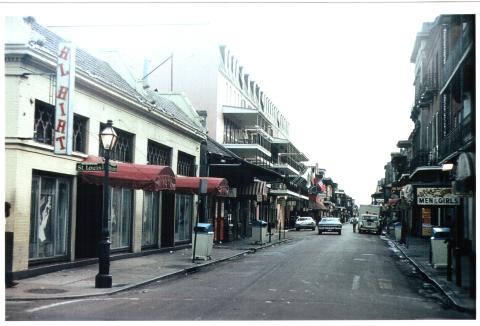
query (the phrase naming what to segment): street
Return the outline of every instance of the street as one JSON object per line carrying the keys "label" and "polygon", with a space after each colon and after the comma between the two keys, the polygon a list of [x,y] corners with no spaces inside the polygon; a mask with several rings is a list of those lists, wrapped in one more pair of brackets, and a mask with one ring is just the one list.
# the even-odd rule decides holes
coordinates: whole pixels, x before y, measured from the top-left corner
{"label": "street", "polygon": [[411,264],[390,247],[387,240],[378,235],[353,233],[350,224],[344,224],[342,235],[332,234],[318,235],[317,231],[288,231],[289,241],[228,262],[212,266],[190,275],[172,280],[158,282],[115,295],[65,300],[6,302],[6,320],[15,320],[361,320],[436,319],[466,319],[475,317],[449,307],[443,295],[420,276]]}

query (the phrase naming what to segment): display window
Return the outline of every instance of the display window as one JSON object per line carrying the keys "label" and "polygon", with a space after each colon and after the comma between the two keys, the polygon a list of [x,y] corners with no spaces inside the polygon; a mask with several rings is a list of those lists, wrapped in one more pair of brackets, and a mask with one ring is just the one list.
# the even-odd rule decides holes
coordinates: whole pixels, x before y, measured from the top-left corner
{"label": "display window", "polygon": [[30,230],[29,247],[29,257],[31,260],[52,258],[64,256],[68,255],[68,242],[70,214],[70,195],[71,183],[70,179],[66,178],[34,174],[32,178]]}
{"label": "display window", "polygon": [[176,194],[175,199],[175,238],[174,238],[176,242],[182,241],[186,241],[190,240],[192,229],[193,202],[193,195],[181,194]]}
{"label": "display window", "polygon": [[133,213],[133,190],[124,188],[111,188],[110,212],[109,216],[110,218],[109,222],[110,232],[111,249],[123,249],[131,246],[131,236]]}
{"label": "display window", "polygon": [[152,247],[158,244],[158,231],[159,213],[160,197],[159,192],[151,192],[145,191],[144,194],[143,210],[142,225],[142,246],[147,247]]}

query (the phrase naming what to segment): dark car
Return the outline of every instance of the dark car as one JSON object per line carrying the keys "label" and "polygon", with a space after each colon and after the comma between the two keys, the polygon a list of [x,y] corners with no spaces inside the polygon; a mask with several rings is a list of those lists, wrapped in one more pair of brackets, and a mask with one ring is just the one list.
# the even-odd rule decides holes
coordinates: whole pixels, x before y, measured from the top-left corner
{"label": "dark car", "polygon": [[321,234],[320,235],[325,232],[335,232],[341,235],[342,229],[342,223],[341,223],[339,218],[333,217],[324,217],[318,224],[318,234]]}

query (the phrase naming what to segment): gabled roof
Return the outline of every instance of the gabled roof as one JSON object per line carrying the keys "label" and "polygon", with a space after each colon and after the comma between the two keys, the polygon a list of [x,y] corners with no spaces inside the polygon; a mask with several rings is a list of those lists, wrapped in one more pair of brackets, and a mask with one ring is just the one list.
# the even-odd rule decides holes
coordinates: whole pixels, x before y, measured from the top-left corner
{"label": "gabled roof", "polygon": [[[90,78],[98,80],[114,88],[119,92],[134,98],[140,103],[149,107],[154,107],[153,102],[159,111],[166,113],[184,123],[190,127],[204,133],[204,129],[200,122],[192,118],[173,102],[160,96],[152,91],[141,94],[116,72],[108,63],[93,56],[78,47],[76,50],[76,68],[86,73]],[[58,49],[58,43],[67,41],[43,26],[37,23],[33,17],[25,17],[23,20],[31,29],[42,37],[42,42],[41,46],[43,50],[55,56]]]}
{"label": "gabled roof", "polygon": [[[100,80],[122,92],[134,97],[140,99],[141,95],[133,88],[107,63],[94,57],[83,50],[77,47],[76,56],[76,62],[77,68],[86,72],[89,76]],[[44,37],[43,48],[53,55],[55,55],[58,49],[58,43],[67,41],[43,26],[39,24],[31,17],[25,17],[24,22],[31,26],[32,30]]]}
{"label": "gabled roof", "polygon": [[193,116],[189,115],[185,112],[186,108],[179,107],[176,103],[167,98],[168,96],[161,95],[154,91],[147,90],[145,93],[145,97],[149,101],[151,105],[155,105],[159,109],[164,112],[184,122],[188,123],[191,127],[196,129],[196,130],[204,132],[204,129],[198,118],[195,120]]}

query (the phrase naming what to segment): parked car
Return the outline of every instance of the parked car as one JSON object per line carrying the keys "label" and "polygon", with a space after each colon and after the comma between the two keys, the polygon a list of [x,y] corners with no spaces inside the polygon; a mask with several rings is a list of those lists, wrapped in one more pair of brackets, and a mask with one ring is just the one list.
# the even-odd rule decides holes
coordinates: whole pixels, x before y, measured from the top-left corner
{"label": "parked car", "polygon": [[321,234],[320,235],[324,232],[336,232],[340,235],[341,235],[342,229],[342,224],[339,218],[333,217],[324,217],[318,224],[318,234]]}
{"label": "parked car", "polygon": [[296,231],[298,231],[301,229],[312,229],[312,231],[314,231],[316,226],[315,222],[312,217],[307,216],[305,217],[299,217],[296,219],[295,226]]}
{"label": "parked car", "polygon": [[370,214],[364,214],[360,215],[358,227],[359,233],[365,233],[369,232],[377,234],[381,234],[381,223],[380,219],[378,215]]}

